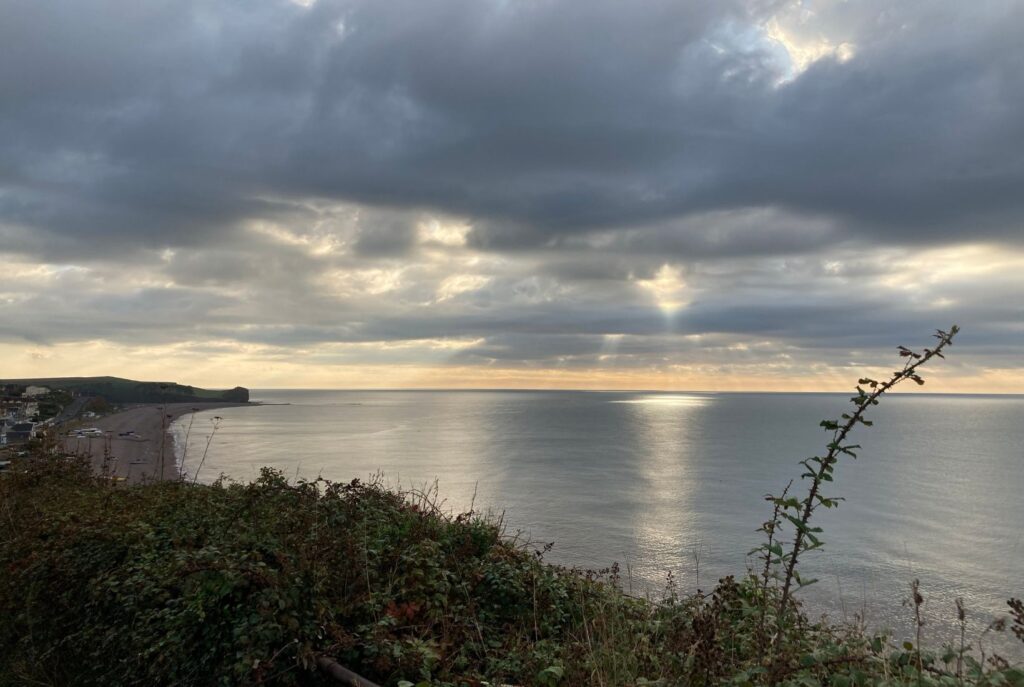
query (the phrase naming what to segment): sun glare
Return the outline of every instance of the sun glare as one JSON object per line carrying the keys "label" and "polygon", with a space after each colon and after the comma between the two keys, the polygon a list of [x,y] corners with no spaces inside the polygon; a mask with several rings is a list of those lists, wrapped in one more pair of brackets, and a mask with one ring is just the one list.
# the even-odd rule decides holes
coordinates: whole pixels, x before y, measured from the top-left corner
{"label": "sun glare", "polygon": [[643,396],[638,398],[614,400],[613,403],[636,404],[660,406],[691,407],[696,407],[706,405],[710,399],[706,396],[674,394],[653,394]]}
{"label": "sun glare", "polygon": [[637,280],[638,285],[652,294],[658,307],[666,314],[673,314],[688,303],[685,297],[686,283],[682,277],[682,272],[680,268],[665,264],[655,273],[653,279]]}

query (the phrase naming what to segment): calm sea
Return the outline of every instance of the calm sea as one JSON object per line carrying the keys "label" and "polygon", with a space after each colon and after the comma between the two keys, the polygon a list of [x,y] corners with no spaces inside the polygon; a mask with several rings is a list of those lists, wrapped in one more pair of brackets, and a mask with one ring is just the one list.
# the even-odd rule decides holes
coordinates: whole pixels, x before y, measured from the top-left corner
{"label": "calm sea", "polygon": [[[538,545],[555,542],[548,561],[593,568],[622,564],[625,585],[637,593],[661,589],[670,570],[681,590],[708,589],[724,574],[742,574],[753,561],[746,555],[760,540],[755,528],[770,515],[763,495],[776,492],[801,471],[796,462],[820,452],[829,437],[817,423],[846,411],[848,394],[714,394],[468,391],[254,391],[253,399],[283,405],[225,409],[198,414],[192,422],[185,471],[195,473],[215,414],[223,418],[198,477],[206,482],[222,474],[241,481],[254,478],[261,466],[274,466],[289,475],[347,481],[380,473],[392,484],[415,488],[435,483],[452,511],[474,507],[503,513],[509,528]],[[826,548],[808,557],[803,575],[821,580],[801,593],[810,611],[840,619],[864,615],[871,626],[892,628],[898,637],[909,636],[911,611],[902,606],[913,578],[921,579],[928,633],[938,643],[954,636],[954,598],[964,597],[975,637],[1005,608],[1006,598],[1024,593],[1024,396],[892,395],[870,414],[876,425],[854,437],[863,447],[860,458],[840,464],[830,493],[847,499],[838,510],[819,513]],[[987,634],[986,645],[1014,646]],[[186,417],[176,425],[180,437],[190,422]]]}

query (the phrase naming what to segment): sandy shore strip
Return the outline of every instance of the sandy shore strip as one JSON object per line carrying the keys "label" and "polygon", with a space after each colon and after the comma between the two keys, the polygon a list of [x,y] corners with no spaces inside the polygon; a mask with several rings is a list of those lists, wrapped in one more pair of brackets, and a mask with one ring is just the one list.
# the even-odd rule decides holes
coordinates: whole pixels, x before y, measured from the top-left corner
{"label": "sandy shore strip", "polygon": [[180,417],[194,411],[204,411],[227,407],[237,407],[253,405],[249,403],[208,402],[203,403],[144,404],[104,417],[80,423],[80,428],[96,428],[103,432],[103,436],[67,436],[64,440],[68,453],[89,457],[96,472],[101,472],[106,464],[107,474],[124,479],[131,483],[178,478],[174,441],[170,429],[173,422]]}

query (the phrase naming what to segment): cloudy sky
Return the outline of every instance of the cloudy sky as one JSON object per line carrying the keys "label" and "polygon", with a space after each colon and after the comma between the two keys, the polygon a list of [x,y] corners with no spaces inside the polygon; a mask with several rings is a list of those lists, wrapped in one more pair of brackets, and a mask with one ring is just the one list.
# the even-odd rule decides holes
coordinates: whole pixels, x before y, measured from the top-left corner
{"label": "cloudy sky", "polygon": [[891,370],[896,344],[927,345],[931,331],[958,322],[964,330],[950,360],[934,369],[928,390],[1024,391],[1024,3],[903,0],[844,2],[745,0],[0,0],[0,376],[103,374],[251,387],[531,387],[820,390],[845,388],[867,369]]}

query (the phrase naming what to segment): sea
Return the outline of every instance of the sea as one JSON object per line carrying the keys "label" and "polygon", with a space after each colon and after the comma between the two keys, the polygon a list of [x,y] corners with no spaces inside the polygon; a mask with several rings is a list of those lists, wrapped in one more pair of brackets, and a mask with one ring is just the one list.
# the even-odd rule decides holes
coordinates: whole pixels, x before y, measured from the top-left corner
{"label": "sea", "polygon": [[[553,542],[545,561],[595,570],[619,563],[623,588],[632,593],[659,597],[671,577],[679,593],[712,590],[719,578],[759,569],[760,563],[749,554],[763,539],[757,528],[772,515],[766,494],[779,494],[792,478],[791,494],[807,492],[798,461],[822,453],[832,434],[819,427],[820,420],[837,418],[850,407],[849,394],[593,392],[567,391],[373,391],[255,390],[251,398],[265,405],[217,409],[183,417],[175,425],[176,447],[185,472],[200,481],[254,479],[264,465],[280,470],[291,479],[382,480],[391,486],[433,492],[446,510],[490,512],[523,544],[539,549]],[[875,425],[856,430],[859,458],[843,457],[825,494],[845,499],[836,510],[818,509],[814,524],[822,527],[823,549],[807,555],[801,567],[803,578],[819,580],[798,593],[809,615],[889,630],[897,641],[914,636],[913,608],[906,604],[913,579],[920,580],[926,636],[934,646],[960,639],[954,600],[962,597],[967,613],[969,642],[1020,659],[1023,645],[989,626],[1007,611],[1006,599],[1024,594],[1024,396],[913,394],[891,394],[867,414]]]}

